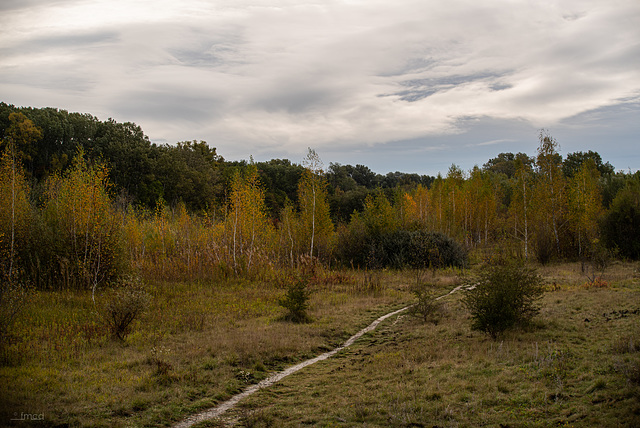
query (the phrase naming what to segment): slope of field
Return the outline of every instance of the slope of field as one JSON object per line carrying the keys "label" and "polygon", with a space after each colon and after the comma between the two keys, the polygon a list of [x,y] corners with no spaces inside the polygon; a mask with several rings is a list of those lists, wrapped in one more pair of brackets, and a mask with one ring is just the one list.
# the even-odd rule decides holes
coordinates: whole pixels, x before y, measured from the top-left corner
{"label": "slope of field", "polygon": [[468,316],[457,295],[451,295],[438,324],[423,323],[404,315],[399,316],[333,359],[309,368],[247,399],[225,419],[212,422],[207,426],[392,426],[439,427],[462,426],[510,426],[634,427],[640,425],[640,285],[637,272],[633,278],[628,266],[617,265],[615,285],[607,287],[585,287],[576,281],[579,266],[565,266],[546,269],[545,274],[553,288],[544,296],[541,313],[534,325],[526,330],[512,330],[496,341],[483,334],[470,331]]}
{"label": "slope of field", "polygon": [[[460,302],[460,292],[447,297],[437,325],[401,313],[389,319],[333,358],[306,368],[247,398],[222,418],[205,422],[199,426],[363,426],[580,426],[638,426],[640,422],[640,282],[636,264],[618,263],[608,270],[604,282],[587,287],[578,263],[541,268],[549,289],[542,300],[542,310],[530,329],[510,331],[496,341],[470,329],[469,314]],[[347,338],[383,314],[412,302],[408,287],[415,279],[413,272],[327,272],[320,274],[314,283],[310,313],[314,321],[305,325],[281,321],[283,310],[276,302],[284,292],[275,281],[208,283],[149,283],[153,304],[123,344],[110,338],[96,317],[89,292],[37,292],[21,317],[11,347],[11,363],[0,369],[0,425],[33,426],[35,421],[11,421],[15,415],[43,415],[37,426],[168,426],[221,402],[273,373],[339,346]],[[427,278],[440,295],[471,278],[470,273],[450,270]]]}

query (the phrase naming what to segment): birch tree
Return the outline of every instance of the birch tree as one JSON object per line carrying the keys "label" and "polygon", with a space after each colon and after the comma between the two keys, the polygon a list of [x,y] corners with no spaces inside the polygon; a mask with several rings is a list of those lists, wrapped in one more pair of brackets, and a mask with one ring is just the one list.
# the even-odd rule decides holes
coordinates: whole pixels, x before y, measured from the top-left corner
{"label": "birch tree", "polygon": [[272,224],[269,223],[264,199],[264,192],[260,184],[256,164],[251,164],[245,174],[236,173],[232,181],[231,187],[230,208],[227,218],[232,235],[231,246],[231,252],[234,269],[237,273],[241,266],[251,269],[256,257],[261,253],[263,254],[268,251],[268,245],[272,242],[274,232]]}
{"label": "birch tree", "polygon": [[578,255],[582,256],[585,250],[597,236],[598,232],[598,221],[603,213],[602,200],[598,183],[600,175],[595,163],[591,158],[583,163],[579,170],[572,178],[569,183],[569,214],[571,221],[573,233],[577,236],[578,246]]}
{"label": "birch tree", "polygon": [[509,208],[509,213],[512,225],[512,236],[518,240],[522,241],[525,259],[529,258],[529,245],[531,233],[530,225],[532,192],[531,188],[532,172],[522,161],[516,161],[516,170],[514,176],[513,187],[513,191]]}
{"label": "birch tree", "polygon": [[318,242],[323,249],[328,249],[330,239],[333,232],[333,224],[330,217],[329,206],[327,200],[327,184],[324,177],[323,164],[317,153],[309,147],[308,153],[303,162],[305,169],[299,183],[298,189],[298,193],[300,208],[300,219],[306,232],[309,245],[309,256],[312,257],[320,252],[316,249]]}
{"label": "birch tree", "polygon": [[560,243],[560,233],[565,224],[566,193],[566,183],[562,171],[562,158],[558,152],[559,146],[555,139],[549,135],[547,131],[541,130],[539,136],[540,144],[537,150],[536,164],[538,172],[538,178],[535,189],[535,201],[536,205],[538,242],[541,243],[548,238],[544,235],[546,229],[550,226],[557,255],[561,254]]}
{"label": "birch tree", "polygon": [[[15,254],[16,231],[21,232],[26,225],[24,221],[30,210],[27,200],[28,189],[22,167],[22,157],[31,158],[33,143],[42,137],[41,131],[25,116],[21,113],[11,113],[9,117],[10,125],[5,132],[3,140],[4,151],[2,156],[2,201],[9,201],[10,208],[7,219],[3,219],[0,234],[9,233],[9,256],[7,274],[7,278],[11,280],[14,268]],[[0,238],[0,243],[4,239]]]}

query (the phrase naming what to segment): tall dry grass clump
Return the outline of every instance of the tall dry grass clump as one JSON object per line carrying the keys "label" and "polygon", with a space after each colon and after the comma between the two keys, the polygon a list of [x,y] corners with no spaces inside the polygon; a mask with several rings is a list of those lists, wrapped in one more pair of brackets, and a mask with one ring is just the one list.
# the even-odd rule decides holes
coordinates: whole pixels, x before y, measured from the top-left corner
{"label": "tall dry grass clump", "polygon": [[[290,204],[284,209],[282,219],[277,227],[267,214],[264,195],[255,166],[251,165],[243,174],[237,173],[232,177],[230,185],[231,191],[227,203],[222,209],[222,215],[214,215],[213,211],[197,215],[188,212],[182,203],[170,208],[161,201],[153,213],[131,210],[124,216],[124,239],[134,266],[139,267],[144,277],[172,280],[222,280],[231,277],[242,277],[252,279],[272,278],[280,268],[301,268],[302,256],[309,253],[309,232],[312,228]],[[326,230],[319,228],[315,233],[315,251],[322,247],[326,256],[330,252]]]}
{"label": "tall dry grass clump", "polygon": [[160,202],[153,213],[142,210],[131,210],[126,216],[123,234],[132,264],[144,277],[168,280],[215,280],[225,278],[233,274],[224,233],[224,223],[215,223],[209,215],[200,216],[188,213],[183,204],[179,204],[173,209]]}

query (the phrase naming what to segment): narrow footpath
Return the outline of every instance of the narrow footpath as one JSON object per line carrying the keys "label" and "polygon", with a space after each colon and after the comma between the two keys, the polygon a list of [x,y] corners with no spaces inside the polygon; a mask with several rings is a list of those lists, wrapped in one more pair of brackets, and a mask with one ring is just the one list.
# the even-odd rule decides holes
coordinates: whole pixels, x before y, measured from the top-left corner
{"label": "narrow footpath", "polygon": [[[380,317],[348,339],[344,344],[330,351],[271,375],[257,384],[250,386],[242,392],[219,404],[214,407],[189,417],[174,426],[174,428],[188,428],[198,423],[219,417],[232,408],[242,400],[260,390],[270,386],[284,378],[314,363],[328,359],[337,353],[352,345],[356,341],[365,334],[374,330],[380,323],[389,318],[399,314],[409,309],[414,305],[410,305],[395,311],[391,312]],[[472,289],[472,286],[461,285],[453,289],[448,293],[438,297],[434,300],[439,300],[462,289]]]}

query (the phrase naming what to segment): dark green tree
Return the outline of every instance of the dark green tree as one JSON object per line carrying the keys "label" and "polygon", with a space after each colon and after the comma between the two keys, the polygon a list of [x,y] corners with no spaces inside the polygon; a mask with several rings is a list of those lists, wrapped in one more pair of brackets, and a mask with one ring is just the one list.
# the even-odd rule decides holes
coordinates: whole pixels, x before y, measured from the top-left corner
{"label": "dark green tree", "polygon": [[293,163],[287,159],[273,159],[266,162],[260,162],[256,163],[261,182],[263,183],[265,191],[265,204],[270,216],[276,218],[284,207],[287,200],[297,203],[298,184],[304,170],[303,166]]}
{"label": "dark green tree", "polygon": [[506,153],[501,153],[496,157],[491,159],[483,165],[483,169],[492,172],[505,175],[509,178],[513,178],[518,168],[518,164],[522,165],[526,169],[531,170],[535,161],[535,160],[524,153],[520,152],[516,154],[510,152]]}
{"label": "dark green tree", "polygon": [[632,178],[628,180],[626,187],[617,194],[603,220],[601,229],[602,237],[607,247],[613,249],[618,249],[620,256],[636,259],[640,259],[640,180]]}
{"label": "dark green tree", "polygon": [[614,173],[614,167],[609,162],[603,163],[599,153],[590,150],[587,152],[577,152],[569,153],[564,161],[563,160],[562,170],[566,178],[571,178],[579,172],[582,166],[582,164],[588,160],[593,160],[594,163],[601,176],[607,176]]}

